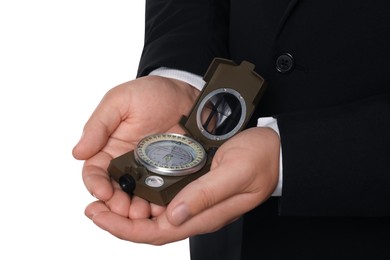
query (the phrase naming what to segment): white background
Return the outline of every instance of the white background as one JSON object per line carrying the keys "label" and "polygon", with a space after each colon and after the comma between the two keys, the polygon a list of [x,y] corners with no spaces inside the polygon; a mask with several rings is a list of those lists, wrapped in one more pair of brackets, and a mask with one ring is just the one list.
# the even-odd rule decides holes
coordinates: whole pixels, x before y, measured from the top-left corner
{"label": "white background", "polygon": [[84,207],[94,200],[83,186],[81,175],[82,162],[74,160],[70,152],[81,134],[83,125],[102,97],[111,88],[135,77],[143,42],[144,16],[144,0],[35,0],[0,0],[0,136],[1,140],[0,219],[0,259],[154,259],[189,259],[187,240],[159,247],[136,244],[118,239],[95,226],[84,214]]}

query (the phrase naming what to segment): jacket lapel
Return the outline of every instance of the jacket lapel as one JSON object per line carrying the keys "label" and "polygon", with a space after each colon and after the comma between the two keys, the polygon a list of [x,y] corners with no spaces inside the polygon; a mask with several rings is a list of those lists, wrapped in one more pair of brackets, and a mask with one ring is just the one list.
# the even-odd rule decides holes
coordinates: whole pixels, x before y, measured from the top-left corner
{"label": "jacket lapel", "polygon": [[287,6],[287,7],[284,13],[281,18],[280,23],[279,21],[277,32],[275,36],[275,40],[278,38],[286,23],[290,15],[293,11],[296,6],[300,0],[291,0]]}

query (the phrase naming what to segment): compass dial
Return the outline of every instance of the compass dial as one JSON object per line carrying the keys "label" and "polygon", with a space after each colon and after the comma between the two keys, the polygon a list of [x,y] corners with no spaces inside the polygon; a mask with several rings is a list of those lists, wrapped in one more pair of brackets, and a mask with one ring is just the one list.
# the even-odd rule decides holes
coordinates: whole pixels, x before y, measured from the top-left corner
{"label": "compass dial", "polygon": [[177,134],[163,133],[165,134],[157,134],[146,137],[139,142],[135,151],[135,159],[150,171],[158,174],[172,176],[180,176],[189,174],[200,170],[204,165],[206,161],[206,152],[200,143],[189,137]]}

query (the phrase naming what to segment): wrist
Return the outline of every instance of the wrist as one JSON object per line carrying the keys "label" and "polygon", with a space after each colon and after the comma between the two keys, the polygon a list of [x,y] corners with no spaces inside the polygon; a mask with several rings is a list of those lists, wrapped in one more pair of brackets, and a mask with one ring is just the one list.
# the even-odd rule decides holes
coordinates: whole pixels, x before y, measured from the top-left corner
{"label": "wrist", "polygon": [[256,171],[263,174],[263,182],[265,185],[263,186],[264,192],[267,196],[275,196],[275,192],[279,184],[280,177],[279,172],[280,138],[276,131],[271,128],[267,127],[256,127],[245,130],[245,132],[253,132],[250,144],[252,151],[251,153],[253,158],[252,159],[256,164]]}

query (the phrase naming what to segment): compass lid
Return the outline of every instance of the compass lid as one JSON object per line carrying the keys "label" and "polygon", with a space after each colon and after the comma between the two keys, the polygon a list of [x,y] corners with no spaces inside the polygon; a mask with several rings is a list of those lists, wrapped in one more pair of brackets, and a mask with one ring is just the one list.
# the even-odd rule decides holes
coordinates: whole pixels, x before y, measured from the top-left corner
{"label": "compass lid", "polygon": [[208,69],[204,77],[206,83],[188,117],[183,117],[180,123],[185,129],[189,135],[204,145],[206,149],[213,148],[217,148],[230,138],[239,132],[245,127],[251,116],[265,89],[264,79],[255,72],[253,64],[245,61],[238,65],[232,61],[219,58],[215,58]]}

